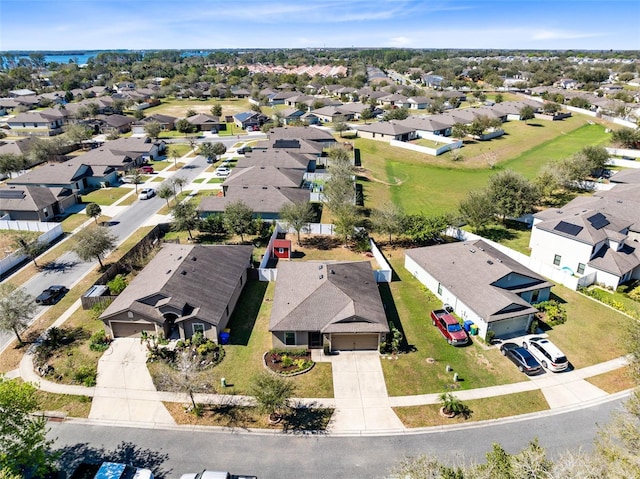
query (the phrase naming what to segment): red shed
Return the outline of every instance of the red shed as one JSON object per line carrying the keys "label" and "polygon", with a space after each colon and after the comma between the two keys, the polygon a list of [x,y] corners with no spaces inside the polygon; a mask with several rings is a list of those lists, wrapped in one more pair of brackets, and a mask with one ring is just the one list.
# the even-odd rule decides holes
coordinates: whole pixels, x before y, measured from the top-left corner
{"label": "red shed", "polygon": [[280,259],[290,259],[291,255],[291,240],[281,239],[275,239],[273,243],[273,248],[272,252],[274,256]]}

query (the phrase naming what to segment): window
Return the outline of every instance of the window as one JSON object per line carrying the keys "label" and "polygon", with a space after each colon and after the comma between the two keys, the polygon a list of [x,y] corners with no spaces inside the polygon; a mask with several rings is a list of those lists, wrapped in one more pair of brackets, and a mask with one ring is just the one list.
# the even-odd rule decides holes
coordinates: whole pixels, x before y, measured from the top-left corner
{"label": "window", "polygon": [[205,329],[203,323],[195,323],[192,325],[193,333],[194,334],[195,334],[199,332],[203,334],[204,334]]}
{"label": "window", "polygon": [[585,269],[586,265],[582,263],[578,263],[577,273],[580,274],[584,274]]}
{"label": "window", "polygon": [[539,296],[540,291],[538,290],[534,290],[532,293],[531,299],[531,303],[535,303],[538,302]]}
{"label": "window", "polygon": [[295,332],[285,332],[284,335],[284,344],[288,346],[296,345],[296,341]]}
{"label": "window", "polygon": [[441,283],[438,283],[438,286],[437,291],[439,295],[442,295],[442,288]]}
{"label": "window", "polygon": [[557,255],[557,253],[554,257],[553,264],[557,266],[559,266],[561,262],[561,255]]}

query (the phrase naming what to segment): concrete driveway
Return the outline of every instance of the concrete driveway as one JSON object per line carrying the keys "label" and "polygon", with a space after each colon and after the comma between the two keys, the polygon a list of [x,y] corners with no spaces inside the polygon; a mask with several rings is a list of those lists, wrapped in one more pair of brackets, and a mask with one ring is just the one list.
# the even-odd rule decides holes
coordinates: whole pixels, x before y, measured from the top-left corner
{"label": "concrete driveway", "polygon": [[403,430],[404,426],[391,408],[380,361],[380,354],[376,351],[344,351],[326,358],[332,363],[334,393],[336,408],[329,427],[332,432],[350,432],[365,431],[369,432]]}
{"label": "concrete driveway", "polygon": [[93,419],[168,424],[176,423],[155,393],[156,390],[146,366],[146,348],[139,339],[119,338],[112,342],[110,347],[99,360],[97,382],[89,418]]}

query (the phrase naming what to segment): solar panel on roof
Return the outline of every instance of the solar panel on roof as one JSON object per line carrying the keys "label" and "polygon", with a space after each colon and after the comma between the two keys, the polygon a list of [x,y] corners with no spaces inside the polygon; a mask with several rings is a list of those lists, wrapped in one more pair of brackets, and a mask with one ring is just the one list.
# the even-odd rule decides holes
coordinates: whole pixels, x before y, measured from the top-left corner
{"label": "solar panel on roof", "polygon": [[26,196],[24,191],[22,190],[11,190],[3,189],[5,190],[0,189],[0,198],[7,199],[21,199],[25,197]]}
{"label": "solar panel on roof", "polygon": [[601,213],[596,213],[596,214],[586,219],[591,223],[591,226],[598,230],[610,224],[610,223],[605,216]]}
{"label": "solar panel on roof", "polygon": [[584,227],[577,225],[561,221],[554,227],[554,230],[573,236],[578,235],[583,228]]}

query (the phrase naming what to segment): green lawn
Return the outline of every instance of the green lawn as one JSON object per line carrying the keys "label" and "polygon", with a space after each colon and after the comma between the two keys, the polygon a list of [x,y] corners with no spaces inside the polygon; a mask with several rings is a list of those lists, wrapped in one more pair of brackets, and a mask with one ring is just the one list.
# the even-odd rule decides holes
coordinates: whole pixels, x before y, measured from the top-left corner
{"label": "green lawn", "polygon": [[[271,348],[271,335],[268,330],[270,315],[275,283],[270,283],[255,281],[251,281],[247,283],[229,323],[230,334],[230,344],[224,346],[226,354],[224,359],[215,369],[216,376],[225,377],[228,384],[232,384],[233,392],[237,394],[244,394],[248,392],[251,379],[254,375],[264,370],[262,359],[263,354]],[[333,397],[333,389],[331,367],[329,363],[317,363],[310,372],[288,379],[296,384],[296,397]]]}
{"label": "green lawn", "polygon": [[82,195],[82,202],[86,204],[93,203],[100,205],[107,206],[111,205],[128,193],[131,190],[127,188],[115,187],[117,188],[102,188],[91,192],[87,194]]}
{"label": "green lawn", "polygon": [[[354,145],[360,149],[364,168],[369,171],[358,179],[364,185],[365,205],[375,207],[389,200],[398,204],[408,213],[425,212],[429,214],[436,214],[455,210],[458,204],[470,190],[482,189],[490,176],[503,169],[514,169],[529,178],[534,178],[540,169],[546,162],[570,156],[584,146],[607,143],[608,135],[601,124],[589,125],[583,118],[571,118],[561,122],[540,122],[540,126],[527,125],[523,122],[508,122],[504,124],[506,135],[498,139],[467,145],[461,150],[466,160],[453,163],[447,154],[435,157],[405,150],[400,151],[383,142],[358,138]],[[495,157],[497,165],[494,169],[488,168],[488,157]]]}
{"label": "green lawn", "polygon": [[[405,334],[407,354],[399,354],[397,359],[382,360],[382,364],[389,394],[395,396],[443,392],[451,388],[472,389],[527,380],[510,362],[501,356],[497,347],[486,348],[477,338],[471,346],[457,348],[448,345],[437,330],[432,326],[429,316],[430,310],[440,307],[441,303],[404,269],[402,250],[394,250],[391,255],[391,263],[398,278],[387,287],[381,284],[381,290],[388,317]],[[624,327],[610,328],[611,324],[621,325],[628,323],[629,319],[582,295],[561,286],[554,286],[553,291],[566,306],[568,317],[567,322],[548,331],[549,337],[566,353],[574,368],[582,368],[624,355]],[[455,371],[463,381],[453,384],[452,376]],[[454,370],[448,373],[444,370],[448,364]],[[436,362],[427,361],[429,357]]]}
{"label": "green lawn", "polygon": [[514,250],[527,255],[530,254],[529,244],[531,235],[531,230],[526,224],[514,221],[507,220],[505,224],[498,223],[490,225],[479,231],[474,231],[467,226],[463,227],[464,230],[471,231],[496,242],[504,245]]}
{"label": "green lawn", "polygon": [[181,157],[185,155],[191,151],[191,149],[190,145],[186,144],[180,144],[174,143],[170,145],[169,149],[173,151],[177,154],[178,157]]}

